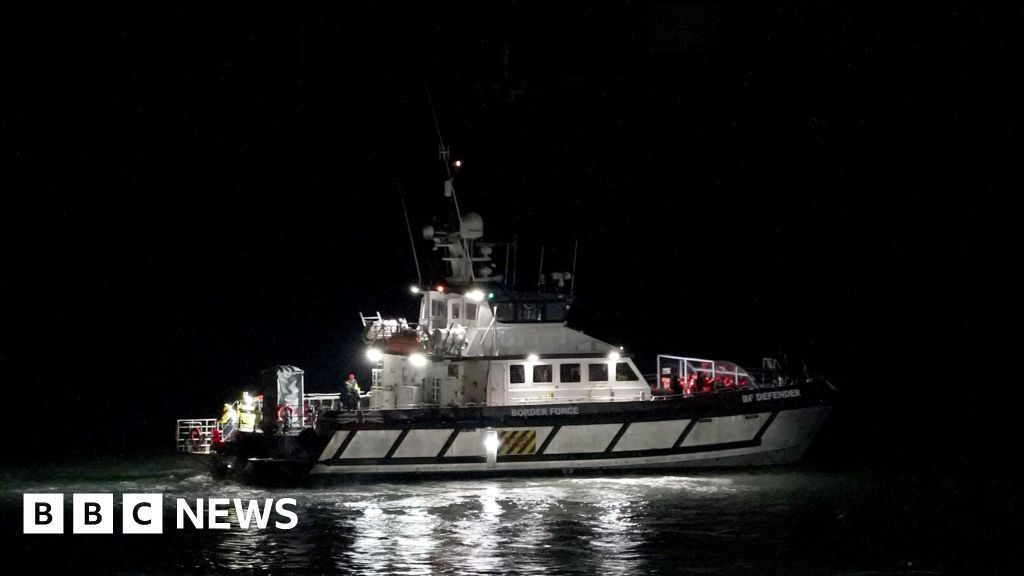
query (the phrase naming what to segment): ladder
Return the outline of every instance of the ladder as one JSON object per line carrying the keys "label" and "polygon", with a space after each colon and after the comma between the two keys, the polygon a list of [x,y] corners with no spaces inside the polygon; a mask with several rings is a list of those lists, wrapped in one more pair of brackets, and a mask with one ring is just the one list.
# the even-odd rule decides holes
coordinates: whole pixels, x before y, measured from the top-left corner
{"label": "ladder", "polygon": [[362,326],[365,328],[367,324],[375,321],[380,323],[378,324],[383,326],[383,319],[379,311],[377,311],[376,315],[366,316],[360,312],[360,317],[362,322]]}

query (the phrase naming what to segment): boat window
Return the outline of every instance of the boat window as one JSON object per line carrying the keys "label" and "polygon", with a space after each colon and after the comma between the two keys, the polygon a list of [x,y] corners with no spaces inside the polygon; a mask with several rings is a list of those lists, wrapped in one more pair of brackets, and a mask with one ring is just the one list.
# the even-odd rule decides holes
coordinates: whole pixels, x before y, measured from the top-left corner
{"label": "boat window", "polygon": [[550,322],[565,321],[566,317],[566,306],[561,302],[552,302],[546,304],[545,311],[545,320]]}
{"label": "boat window", "polygon": [[551,365],[535,365],[533,368],[533,383],[549,383],[553,381],[553,371]]}
{"label": "boat window", "polygon": [[458,377],[459,373],[459,364],[448,364],[448,377]]}
{"label": "boat window", "polygon": [[510,365],[509,375],[511,384],[520,384],[525,383],[525,369],[524,365],[519,364]]}
{"label": "boat window", "polygon": [[589,364],[589,381],[594,382],[603,382],[608,381],[608,367],[607,363],[598,363],[594,364]]}
{"label": "boat window", "polygon": [[517,301],[515,302],[504,302],[495,305],[495,314],[498,321],[505,322],[560,322],[566,319],[567,305],[563,302],[551,302]]}
{"label": "boat window", "polygon": [[456,320],[460,318],[460,303],[456,301],[451,303],[450,309],[451,311],[450,316],[452,320]]}
{"label": "boat window", "polygon": [[466,320],[477,320],[477,313],[478,305],[474,303],[465,303],[465,313]]}
{"label": "boat window", "polygon": [[629,381],[640,380],[633,369],[627,362],[618,362],[616,365],[616,381]]}
{"label": "boat window", "polygon": [[431,316],[436,317],[446,317],[446,306],[444,300],[431,300]]}
{"label": "boat window", "polygon": [[581,367],[579,363],[574,363],[570,364],[560,364],[560,382],[568,383],[579,382],[581,381]]}
{"label": "boat window", "polygon": [[541,310],[543,309],[535,303],[525,302],[523,303],[518,303],[514,305],[515,315],[515,319],[519,321],[542,321]]}

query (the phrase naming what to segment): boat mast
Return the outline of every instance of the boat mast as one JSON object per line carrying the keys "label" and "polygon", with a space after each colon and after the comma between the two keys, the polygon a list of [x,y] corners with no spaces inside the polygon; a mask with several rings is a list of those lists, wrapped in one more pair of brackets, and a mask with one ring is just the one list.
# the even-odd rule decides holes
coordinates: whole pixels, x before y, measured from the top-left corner
{"label": "boat mast", "polygon": [[[450,159],[450,150],[444,143],[432,97],[430,90],[427,89],[428,100],[431,110],[438,138],[439,146],[439,158],[444,166],[447,178],[445,182],[445,195],[452,198],[458,224],[461,232],[463,222],[454,187]],[[459,242],[469,263],[468,267],[470,279],[474,281],[476,280],[472,262],[472,255],[467,240],[459,233]]]}

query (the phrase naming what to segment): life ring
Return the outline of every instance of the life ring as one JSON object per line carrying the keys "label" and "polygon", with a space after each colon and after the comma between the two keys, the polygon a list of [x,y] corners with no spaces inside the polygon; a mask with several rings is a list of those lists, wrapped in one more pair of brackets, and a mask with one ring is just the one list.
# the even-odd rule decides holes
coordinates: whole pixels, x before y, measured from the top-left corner
{"label": "life ring", "polygon": [[191,430],[189,434],[189,440],[190,444],[194,447],[198,447],[201,443],[202,437],[202,431],[197,427]]}
{"label": "life ring", "polygon": [[285,421],[283,416],[283,412],[287,412],[289,422],[293,419],[294,411],[292,407],[286,404],[281,404],[283,405],[279,405],[276,411],[276,418],[279,423]]}

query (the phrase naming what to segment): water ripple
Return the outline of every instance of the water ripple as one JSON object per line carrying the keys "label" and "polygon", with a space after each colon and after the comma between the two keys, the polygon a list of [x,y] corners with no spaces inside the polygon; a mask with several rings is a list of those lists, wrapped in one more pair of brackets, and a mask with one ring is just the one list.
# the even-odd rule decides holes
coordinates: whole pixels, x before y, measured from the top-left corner
{"label": "water ripple", "polygon": [[[104,540],[104,554],[97,559],[90,539],[66,538],[60,560],[115,572],[199,572],[391,574],[519,574],[548,576],[553,572],[574,574],[777,573],[891,572],[911,561],[920,573],[955,561],[975,531],[982,538],[984,527],[956,539],[945,537],[950,510],[933,511],[943,492],[935,488],[935,498],[929,497],[929,484],[905,485],[876,479],[798,472],[521,478],[322,485],[304,489],[260,489],[215,481],[206,474],[174,464],[141,466],[135,474],[127,464],[111,469],[53,469],[48,472],[5,470],[0,495],[5,512],[18,519],[7,523],[7,538],[19,538],[21,494],[25,492],[157,492],[165,494],[165,534],[155,540],[116,534]],[[173,500],[212,497],[250,499],[294,497],[298,502],[299,525],[294,529],[176,530]],[[934,524],[929,548],[906,536]]]}

